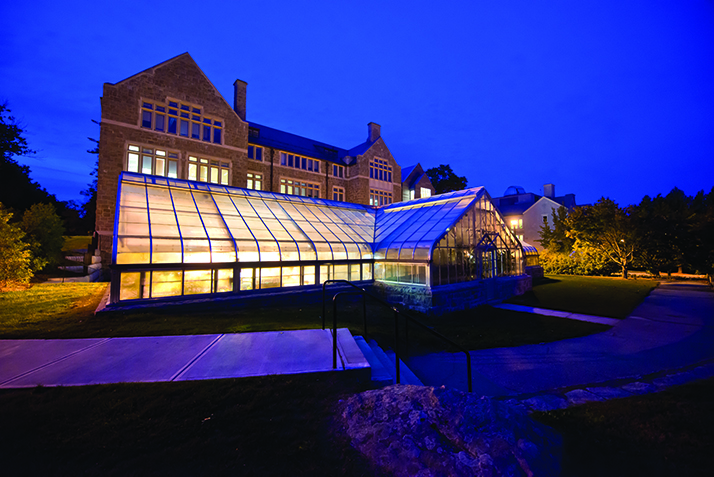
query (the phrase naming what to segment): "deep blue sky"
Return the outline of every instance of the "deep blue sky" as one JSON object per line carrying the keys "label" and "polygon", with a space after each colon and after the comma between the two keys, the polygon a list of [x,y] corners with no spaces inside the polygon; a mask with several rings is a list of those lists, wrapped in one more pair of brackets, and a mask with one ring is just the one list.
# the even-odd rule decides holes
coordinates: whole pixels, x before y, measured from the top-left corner
{"label": "deep blue sky", "polygon": [[144,2],[1,2],[0,101],[5,100],[27,130],[27,140],[38,155],[19,160],[32,168],[32,177],[61,199],[76,199],[89,181],[94,158],[85,152],[99,136],[100,102],[103,82],[114,83],[187,50],[231,105],[234,79],[248,81],[248,120],[349,149],[365,140],[369,121],[380,123],[383,138],[401,166],[420,162],[426,169],[446,162],[472,186],[484,185],[492,196],[500,196],[510,184],[538,193],[544,183],[555,183],[557,195],[574,192],[578,203],[591,203],[605,195],[624,205],[638,202],[645,195],[666,194],[674,185],[691,194],[714,187],[714,4],[708,0],[503,1],[424,2],[398,1],[188,1]]}

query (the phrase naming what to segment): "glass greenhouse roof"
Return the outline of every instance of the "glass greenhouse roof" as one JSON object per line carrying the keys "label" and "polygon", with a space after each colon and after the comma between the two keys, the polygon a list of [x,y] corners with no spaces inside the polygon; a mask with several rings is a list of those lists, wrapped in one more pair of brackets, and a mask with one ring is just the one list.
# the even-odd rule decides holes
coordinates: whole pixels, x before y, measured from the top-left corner
{"label": "glass greenhouse roof", "polygon": [[454,225],[473,203],[481,198],[485,192],[483,186],[405,202],[396,203],[378,210],[376,218],[375,239],[375,259],[381,259],[407,261],[429,261],[432,257],[432,250],[437,241]]}
{"label": "glass greenhouse roof", "polygon": [[355,204],[258,191],[123,172],[120,179],[114,239],[113,264],[209,263],[361,260],[373,258],[375,212],[372,208]]}

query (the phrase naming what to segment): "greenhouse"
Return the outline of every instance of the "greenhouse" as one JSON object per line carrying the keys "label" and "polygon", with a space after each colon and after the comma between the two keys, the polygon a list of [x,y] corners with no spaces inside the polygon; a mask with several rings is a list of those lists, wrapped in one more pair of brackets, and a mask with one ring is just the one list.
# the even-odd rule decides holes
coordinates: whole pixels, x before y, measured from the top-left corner
{"label": "greenhouse", "polygon": [[110,303],[114,304],[173,299],[177,297],[244,296],[290,290],[302,292],[317,289],[327,279],[341,279],[372,284],[389,299],[417,308],[431,309],[439,290],[524,276],[523,248],[508,228],[483,188],[475,188],[377,208],[355,204],[124,172],[120,178],[116,210]]}

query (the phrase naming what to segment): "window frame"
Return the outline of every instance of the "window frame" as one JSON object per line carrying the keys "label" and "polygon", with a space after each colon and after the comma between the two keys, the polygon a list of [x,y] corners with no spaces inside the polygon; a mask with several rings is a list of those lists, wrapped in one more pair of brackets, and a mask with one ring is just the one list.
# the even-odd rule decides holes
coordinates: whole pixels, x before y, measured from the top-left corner
{"label": "window frame", "polygon": [[[126,142],[123,170],[141,174],[145,174],[178,179],[180,175],[180,153],[175,150],[154,147],[137,143],[132,143]],[[144,172],[144,159],[151,156],[151,173]],[[130,169],[130,163],[132,154],[136,156],[137,166],[135,170]],[[163,159],[163,173],[157,175],[158,163]],[[172,163],[175,165],[175,176],[169,176],[170,167]]]}
{"label": "window frame", "polygon": [[[139,127],[154,132],[196,140],[202,143],[224,146],[224,119],[214,115],[204,115],[204,107],[199,105],[167,97],[164,102],[144,98],[140,99]],[[163,123],[163,127],[159,128],[159,117]],[[172,128],[172,120],[176,121]]]}

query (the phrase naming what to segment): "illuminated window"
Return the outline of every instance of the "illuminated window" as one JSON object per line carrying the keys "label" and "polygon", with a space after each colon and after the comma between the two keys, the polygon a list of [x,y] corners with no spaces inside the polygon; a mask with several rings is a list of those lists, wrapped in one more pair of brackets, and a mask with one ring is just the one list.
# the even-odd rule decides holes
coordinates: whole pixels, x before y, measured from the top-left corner
{"label": "illuminated window", "polygon": [[141,127],[180,136],[216,144],[222,144],[222,120],[202,115],[203,108],[198,106],[184,103],[177,101],[169,100],[165,103],[143,101],[141,109]]}
{"label": "illuminated window", "polygon": [[510,227],[512,230],[516,230],[524,228],[523,227],[523,220],[521,219],[511,219],[510,222]]}
{"label": "illuminated window", "polygon": [[374,189],[370,189],[370,205],[375,206],[379,206],[391,204],[393,202],[392,197],[392,193]]}
{"label": "illuminated window", "polygon": [[312,183],[291,179],[281,179],[280,192],[284,194],[297,195],[318,198],[320,197],[320,188],[319,184]]}
{"label": "illuminated window", "polygon": [[344,192],[345,194],[344,188],[336,186],[334,186],[333,189],[333,200],[335,201],[339,201],[343,202],[344,200]]}
{"label": "illuminated window", "polygon": [[420,190],[421,199],[422,198],[432,197],[431,196],[431,190],[428,188],[421,187]]}
{"label": "illuminated window", "polygon": [[249,145],[248,148],[248,158],[250,159],[254,159],[258,161],[263,161],[263,148],[259,146],[255,146]]}
{"label": "illuminated window", "polygon": [[131,144],[128,146],[127,159],[125,170],[132,172],[178,178],[178,153],[164,150],[151,148]]}
{"label": "illuminated window", "polygon": [[204,182],[209,182],[217,184],[229,185],[230,179],[230,164],[215,160],[211,160],[203,158],[199,158],[194,156],[189,156],[188,168],[188,172],[187,176],[188,180]]}
{"label": "illuminated window", "polygon": [[247,189],[262,190],[262,174],[252,173],[248,172],[247,175]]}
{"label": "illuminated window", "polygon": [[345,170],[344,166],[333,164],[333,176],[341,178],[345,178]]}
{"label": "illuminated window", "polygon": [[392,182],[392,168],[387,161],[377,158],[370,162],[370,178],[372,179],[384,181],[388,182]]}

